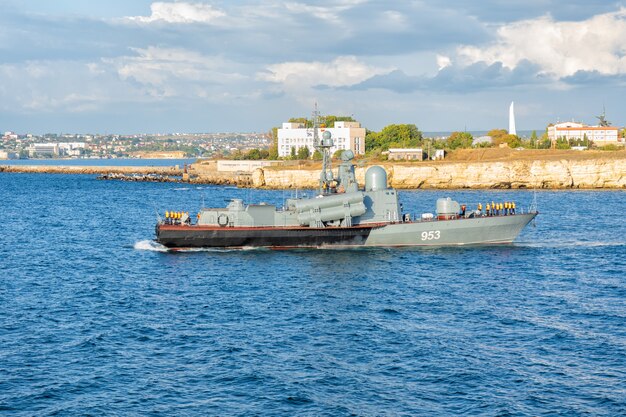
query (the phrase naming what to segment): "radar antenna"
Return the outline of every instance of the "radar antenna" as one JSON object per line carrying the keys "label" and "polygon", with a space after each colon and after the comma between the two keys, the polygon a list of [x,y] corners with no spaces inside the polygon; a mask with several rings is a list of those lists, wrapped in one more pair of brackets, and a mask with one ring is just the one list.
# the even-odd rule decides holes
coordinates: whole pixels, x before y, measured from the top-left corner
{"label": "radar antenna", "polygon": [[319,193],[323,195],[328,193],[334,179],[332,171],[330,150],[333,145],[334,146],[330,131],[324,131],[320,140],[319,130],[326,127],[320,124],[321,117],[316,104],[315,105],[315,109],[312,116],[313,120],[313,142],[314,148],[322,154],[322,169],[320,173],[319,186]]}
{"label": "radar antenna", "polygon": [[596,116],[596,117],[599,121],[599,126],[604,127],[606,127],[611,126],[611,122],[610,122],[606,120],[606,115],[605,108],[603,105],[603,112],[600,116]]}

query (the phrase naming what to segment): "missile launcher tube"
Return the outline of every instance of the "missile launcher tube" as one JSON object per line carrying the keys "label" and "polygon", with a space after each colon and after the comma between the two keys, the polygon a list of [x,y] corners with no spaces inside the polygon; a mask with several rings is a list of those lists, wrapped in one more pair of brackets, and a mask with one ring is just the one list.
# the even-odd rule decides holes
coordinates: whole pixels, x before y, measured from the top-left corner
{"label": "missile launcher tube", "polygon": [[352,204],[348,206],[350,207],[338,206],[323,209],[318,213],[311,211],[303,212],[298,214],[298,220],[301,225],[309,225],[318,220],[325,222],[327,221],[342,220],[345,218],[348,213],[352,217],[360,216],[366,212],[366,208],[363,202]]}
{"label": "missile launcher tube", "polygon": [[329,196],[325,196],[322,198],[316,198],[296,201],[294,207],[298,213],[308,212],[309,210],[322,209],[338,206],[342,207],[346,203],[351,204],[362,203],[365,195],[361,192],[352,193],[338,194]]}

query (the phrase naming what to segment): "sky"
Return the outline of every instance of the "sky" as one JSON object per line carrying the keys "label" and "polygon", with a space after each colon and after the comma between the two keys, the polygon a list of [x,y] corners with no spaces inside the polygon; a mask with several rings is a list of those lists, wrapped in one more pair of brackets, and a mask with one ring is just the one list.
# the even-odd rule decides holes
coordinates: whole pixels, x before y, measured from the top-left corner
{"label": "sky", "polygon": [[254,0],[176,1],[120,0],[0,0],[0,130],[22,133],[87,133],[264,132],[292,117],[310,117],[316,102],[322,114],[351,116],[373,131],[392,123],[413,123],[422,131],[484,130],[507,128],[509,103],[515,101],[517,130],[544,129],[548,123],[571,120],[594,124],[605,107],[607,119],[617,126],[625,126],[626,48],[626,1],[594,0],[455,0],[441,1],[325,0],[313,2]]}

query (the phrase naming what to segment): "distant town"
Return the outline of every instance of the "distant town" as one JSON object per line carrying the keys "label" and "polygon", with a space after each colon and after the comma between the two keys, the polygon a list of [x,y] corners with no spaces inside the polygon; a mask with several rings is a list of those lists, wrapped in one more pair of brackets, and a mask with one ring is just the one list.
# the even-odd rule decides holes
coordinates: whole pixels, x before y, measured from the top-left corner
{"label": "distant town", "polygon": [[147,134],[128,135],[68,134],[46,134],[42,135],[22,134],[6,131],[0,139],[0,159],[53,158],[118,158],[169,157],[214,157],[227,156],[235,152],[258,148],[267,148],[271,143],[271,135],[264,133],[195,133]]}
{"label": "distant town", "polygon": [[[5,132],[0,139],[0,159],[85,158],[191,158],[198,157],[220,159],[272,159],[322,159],[316,147],[311,121],[306,118],[292,118],[278,127],[274,127],[266,133],[183,133],[127,135],[69,134],[20,134],[10,131]],[[591,148],[610,150],[622,149],[626,143],[626,129],[616,127],[606,120],[604,113],[596,117],[599,123],[592,125],[576,122],[551,122],[543,132],[530,131],[528,135],[516,132],[513,103],[510,104],[509,129],[493,129],[487,132],[452,132],[441,134],[424,134],[413,124],[394,124],[384,127],[380,132],[370,131],[350,117],[328,115],[320,117],[320,129],[330,131],[332,139],[331,153],[352,150],[357,157],[364,155],[380,159],[416,160],[444,158],[446,152],[461,148],[507,147],[517,149],[574,149],[583,150]]]}

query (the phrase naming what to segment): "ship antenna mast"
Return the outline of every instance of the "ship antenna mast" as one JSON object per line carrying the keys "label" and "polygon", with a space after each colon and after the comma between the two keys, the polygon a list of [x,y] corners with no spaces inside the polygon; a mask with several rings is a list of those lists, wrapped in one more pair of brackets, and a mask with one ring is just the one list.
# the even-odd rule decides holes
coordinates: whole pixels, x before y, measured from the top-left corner
{"label": "ship antenna mast", "polygon": [[321,140],[319,133],[320,127],[324,128],[326,126],[320,126],[320,114],[317,107],[317,103],[315,103],[315,108],[312,116],[313,120],[313,142],[314,148],[322,154],[322,169],[320,173],[319,186],[319,193],[324,194],[328,193],[332,182],[334,180],[332,171],[330,150],[333,145],[333,141],[331,137],[331,133],[328,131],[324,131]]}

